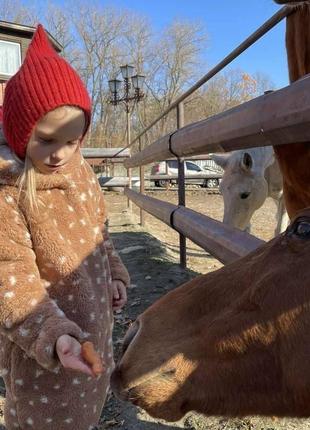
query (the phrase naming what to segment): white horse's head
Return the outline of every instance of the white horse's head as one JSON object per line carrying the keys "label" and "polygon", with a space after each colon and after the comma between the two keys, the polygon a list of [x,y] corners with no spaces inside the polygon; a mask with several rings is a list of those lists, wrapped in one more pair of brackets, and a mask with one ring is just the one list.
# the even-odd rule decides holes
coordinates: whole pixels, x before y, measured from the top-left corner
{"label": "white horse's head", "polygon": [[274,162],[273,150],[269,147],[264,148],[255,148],[244,150],[239,150],[225,154],[213,154],[212,157],[215,162],[224,169],[224,173],[223,178],[220,184],[220,190],[223,196],[224,202],[224,223],[242,230],[249,230],[250,226],[250,220],[254,212],[262,206],[268,194],[268,185],[265,176],[265,169]]}

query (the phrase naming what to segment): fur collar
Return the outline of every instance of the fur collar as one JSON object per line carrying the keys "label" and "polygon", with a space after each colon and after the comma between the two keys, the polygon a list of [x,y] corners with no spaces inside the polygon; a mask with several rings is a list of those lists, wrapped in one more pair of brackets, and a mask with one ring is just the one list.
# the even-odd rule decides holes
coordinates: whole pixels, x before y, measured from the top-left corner
{"label": "fur collar", "polygon": [[[64,189],[70,187],[74,173],[81,169],[81,165],[85,162],[81,154],[80,150],[77,150],[69,164],[63,169],[61,173],[47,174],[36,173],[37,183],[37,190],[46,190],[55,188]],[[8,185],[18,187],[18,180],[24,169],[24,162],[16,157],[16,156],[5,143],[0,143],[0,185]]]}

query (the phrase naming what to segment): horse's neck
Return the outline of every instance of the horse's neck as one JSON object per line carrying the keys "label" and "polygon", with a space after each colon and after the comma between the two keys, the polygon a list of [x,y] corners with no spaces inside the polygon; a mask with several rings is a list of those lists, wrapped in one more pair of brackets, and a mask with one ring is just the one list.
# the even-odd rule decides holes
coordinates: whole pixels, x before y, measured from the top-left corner
{"label": "horse's neck", "polygon": [[[285,203],[288,213],[291,218],[301,209],[310,205],[310,191],[308,191],[310,180],[310,172],[309,168],[310,160],[310,142],[303,142],[301,143],[292,143],[288,145],[280,145],[274,147],[283,177],[283,184]],[[308,3],[297,8],[292,14],[287,17],[286,40],[290,81],[293,82],[307,74],[310,73],[310,4]]]}
{"label": "horse's neck", "polygon": [[305,4],[298,7],[295,12],[288,16],[287,20],[286,37],[286,43],[288,60],[289,74],[290,81],[293,82],[307,74],[310,73],[310,51],[309,53],[310,45],[310,4]]}

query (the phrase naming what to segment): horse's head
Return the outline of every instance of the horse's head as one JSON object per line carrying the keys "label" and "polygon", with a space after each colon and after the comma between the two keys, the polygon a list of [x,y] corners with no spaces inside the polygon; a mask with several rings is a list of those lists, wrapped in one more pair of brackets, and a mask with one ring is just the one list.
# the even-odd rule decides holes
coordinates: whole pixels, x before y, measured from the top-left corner
{"label": "horse's head", "polygon": [[286,232],[247,256],[215,272],[197,278],[167,294],[144,312],[131,327],[124,341],[124,352],[112,376],[112,389],[120,396],[146,409],[151,415],[171,421],[178,419],[191,410],[209,414],[243,415],[247,414],[310,415],[310,370],[309,366],[310,342],[310,290],[309,286],[310,272],[309,258],[310,252],[310,209],[301,212]]}
{"label": "horse's head", "polygon": [[265,178],[265,170],[273,161],[273,157],[271,148],[255,148],[253,149],[235,151],[229,154],[213,154],[212,159],[224,169],[224,174],[220,184],[220,190],[223,196],[224,202],[224,215],[223,222],[231,226],[244,230],[248,229],[250,224],[250,220],[254,212],[262,206],[268,194],[268,185]]}

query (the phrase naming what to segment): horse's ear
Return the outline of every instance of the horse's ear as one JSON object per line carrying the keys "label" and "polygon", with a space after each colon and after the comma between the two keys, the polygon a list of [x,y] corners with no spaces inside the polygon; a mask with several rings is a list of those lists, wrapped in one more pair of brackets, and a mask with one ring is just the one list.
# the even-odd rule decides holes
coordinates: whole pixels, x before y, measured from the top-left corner
{"label": "horse's ear", "polygon": [[227,165],[228,161],[231,156],[231,154],[229,153],[223,153],[225,154],[217,153],[213,153],[215,154],[210,154],[211,159],[218,165],[222,168],[225,169]]}
{"label": "horse's ear", "polygon": [[242,157],[240,163],[242,169],[246,171],[250,171],[253,166],[253,161],[252,157],[249,153],[245,152]]}

